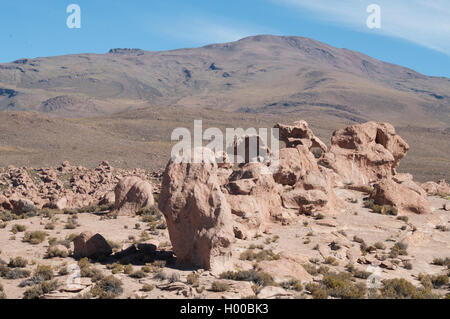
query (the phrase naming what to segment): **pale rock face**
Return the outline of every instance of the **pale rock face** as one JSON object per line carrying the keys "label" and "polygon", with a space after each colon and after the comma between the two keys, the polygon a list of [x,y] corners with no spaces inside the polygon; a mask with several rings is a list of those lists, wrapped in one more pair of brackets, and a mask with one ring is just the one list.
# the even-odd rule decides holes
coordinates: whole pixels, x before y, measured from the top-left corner
{"label": "pale rock face", "polygon": [[248,163],[243,165],[232,173],[229,178],[229,182],[225,187],[226,192],[226,197],[231,209],[235,223],[234,227],[237,238],[248,238],[265,231],[267,226],[271,219],[280,213],[281,203],[281,199],[279,194],[281,190],[281,186],[276,184],[271,173],[263,163]]}
{"label": "pale rock face", "polygon": [[292,125],[276,124],[275,128],[279,128],[280,140],[286,143],[286,148],[294,148],[299,145],[303,145],[309,150],[314,147],[320,148],[324,153],[327,152],[327,147],[318,137],[317,138],[309,127],[306,121],[300,120],[302,121],[297,121]]}
{"label": "pale rock face", "polygon": [[374,185],[374,190],[371,195],[371,198],[379,205],[389,205],[397,207],[401,213],[406,213],[426,214],[431,212],[430,203],[429,203],[425,192],[415,183],[410,181],[399,184],[391,179],[384,179]]}
{"label": "pale rock face", "polygon": [[445,195],[450,196],[450,186],[445,180],[441,180],[437,183],[432,181],[421,184],[421,187],[430,195]]}
{"label": "pale rock face", "polygon": [[114,211],[120,215],[131,215],[136,213],[140,209],[146,207],[150,207],[154,205],[154,199],[152,189],[152,187],[149,182],[143,180],[138,177],[132,176],[123,179],[118,183],[114,190],[115,196],[115,207]]}
{"label": "pale rock face", "polygon": [[[231,244],[234,240],[233,225],[230,207],[224,194],[221,189],[217,174],[218,166],[210,157],[207,161],[203,160],[202,163],[178,163],[176,159],[171,160],[167,166],[163,180],[161,193],[159,199],[159,208],[165,216],[173,249],[179,263],[218,271],[225,270],[231,255]],[[193,152],[208,151],[204,148]]]}
{"label": "pale rock face", "polygon": [[390,178],[396,174],[396,168],[409,149],[408,145],[396,132],[393,126],[387,123],[383,123],[367,122],[368,123],[354,125],[334,132],[331,141],[331,145],[330,152],[326,154],[321,162],[325,165],[330,167],[342,178],[343,182],[348,184],[367,185],[383,178]]}
{"label": "pale rock face", "polygon": [[98,234],[93,235],[91,232],[83,232],[73,240],[74,246],[74,257],[77,258],[92,257],[107,256],[111,254],[112,250],[110,246],[102,235]]}

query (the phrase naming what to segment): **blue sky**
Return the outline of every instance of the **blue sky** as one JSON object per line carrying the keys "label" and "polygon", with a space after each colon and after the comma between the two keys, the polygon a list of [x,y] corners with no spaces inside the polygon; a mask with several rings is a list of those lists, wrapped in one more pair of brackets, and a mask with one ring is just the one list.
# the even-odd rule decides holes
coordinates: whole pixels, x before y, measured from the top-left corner
{"label": "blue sky", "polygon": [[[450,0],[444,0],[207,0],[132,0],[128,1],[120,0],[39,0],[3,1],[0,11],[0,25],[2,32],[0,62],[8,62],[24,57],[28,58],[77,53],[105,53],[111,48],[124,47],[139,48],[147,50],[163,50],[199,46],[212,43],[234,41],[246,36],[261,34],[294,35],[309,37],[339,47],[343,47],[361,52],[385,61],[409,67],[425,74],[450,77]],[[66,25],[66,7],[73,2],[81,7],[81,29],[69,29]],[[365,23],[369,14],[365,11],[369,4],[378,4],[381,9],[381,29],[369,29]]]}

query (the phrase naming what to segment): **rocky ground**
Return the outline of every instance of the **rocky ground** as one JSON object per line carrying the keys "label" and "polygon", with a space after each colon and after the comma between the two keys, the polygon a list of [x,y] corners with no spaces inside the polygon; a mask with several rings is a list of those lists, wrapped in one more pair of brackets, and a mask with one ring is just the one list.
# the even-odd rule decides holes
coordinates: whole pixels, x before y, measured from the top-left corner
{"label": "rocky ground", "polygon": [[65,163],[57,167],[39,169],[8,167],[0,170],[0,296],[6,298],[333,298],[444,298],[449,296],[450,238],[450,187],[446,182],[417,184],[411,175],[397,173],[395,169],[410,147],[390,125],[372,122],[353,126],[334,132],[330,149],[313,134],[306,122],[301,121],[290,125],[279,124],[281,138],[287,146],[280,151],[280,163],[275,171],[267,171],[267,164],[247,163],[237,166],[216,162],[218,155],[202,149],[204,161],[198,164],[169,162],[163,174],[136,169],[131,171],[113,168],[106,162],[91,170]]}
{"label": "rocky ground", "polygon": [[[341,199],[351,202],[349,209],[330,218],[319,219],[305,216],[292,225],[272,224],[267,232],[245,240],[238,240],[233,249],[232,262],[236,272],[255,269],[256,274],[268,274],[270,278],[258,284],[252,281],[250,275],[243,281],[222,279],[221,274],[203,270],[183,269],[176,266],[173,262],[171,245],[167,229],[154,230],[154,223],[144,222],[145,218],[137,216],[119,216],[115,218],[106,218],[103,214],[82,213],[74,215],[58,214],[51,216],[38,216],[5,222],[0,230],[1,258],[7,271],[1,280],[4,292],[8,298],[22,298],[25,292],[36,286],[21,286],[43,265],[51,266],[54,280],[59,284],[57,290],[44,294],[43,298],[80,298],[88,296],[98,278],[112,275],[123,283],[123,292],[116,297],[123,298],[274,298],[280,297],[295,298],[307,298],[320,297],[320,293],[312,294],[310,283],[322,284],[328,273],[344,273],[349,275],[348,287],[359,283],[370,286],[370,274],[374,273],[375,283],[379,280],[404,278],[420,289],[423,285],[419,279],[421,274],[425,274],[437,280],[440,274],[447,278],[447,266],[433,264],[438,260],[450,257],[450,231],[437,229],[438,226],[449,226],[450,213],[442,208],[444,203],[450,204],[450,200],[431,196],[432,213],[428,215],[409,215],[407,221],[390,216],[375,213],[362,206],[364,194],[356,191],[335,189]],[[148,249],[149,253],[141,255],[136,251],[98,261],[91,260],[90,266],[81,266],[81,288],[70,288],[75,273],[72,266],[84,263],[70,255],[73,247],[69,239],[83,231],[99,232],[109,241],[116,252],[132,247]],[[49,248],[56,241],[69,245],[68,256],[47,257]],[[47,233],[42,243],[34,244],[23,241],[25,232],[41,231]],[[443,297],[449,291],[448,280],[442,284],[436,283],[429,292]],[[405,244],[407,254],[394,257],[393,248],[396,243]],[[23,268],[15,268],[6,264],[21,257],[28,262]],[[25,270],[31,273],[26,279],[7,274],[15,269]],[[73,215],[77,217],[75,229],[66,229]],[[368,248],[364,255],[360,250],[362,239]],[[15,225],[24,226],[24,230],[14,234]]]}

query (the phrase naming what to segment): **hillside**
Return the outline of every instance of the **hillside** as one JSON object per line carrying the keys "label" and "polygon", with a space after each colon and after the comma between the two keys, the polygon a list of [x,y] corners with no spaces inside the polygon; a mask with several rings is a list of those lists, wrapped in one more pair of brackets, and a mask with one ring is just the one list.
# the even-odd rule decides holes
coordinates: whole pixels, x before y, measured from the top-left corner
{"label": "hillside", "polygon": [[179,126],[190,127],[195,119],[204,119],[204,124],[222,127],[271,127],[278,121],[308,120],[316,133],[325,141],[329,141],[332,132],[344,125],[371,120],[388,121],[395,125],[411,146],[411,151],[402,164],[420,179],[450,178],[450,79],[425,76],[412,70],[380,61],[350,50],[336,48],[308,38],[261,35],[242,39],[233,43],[215,44],[199,48],[157,52],[150,52],[137,49],[113,49],[105,54],[84,54],[20,60],[0,65],[0,110],[13,112],[0,113],[1,149],[0,166],[11,164],[40,166],[55,164],[65,159],[92,167],[104,159],[112,161],[114,166],[155,168],[164,166],[169,155],[171,130]]}

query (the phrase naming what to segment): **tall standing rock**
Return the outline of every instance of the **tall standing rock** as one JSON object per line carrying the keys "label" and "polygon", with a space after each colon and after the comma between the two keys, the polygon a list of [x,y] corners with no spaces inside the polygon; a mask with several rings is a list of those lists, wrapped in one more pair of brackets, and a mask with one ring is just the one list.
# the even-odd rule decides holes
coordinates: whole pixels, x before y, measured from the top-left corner
{"label": "tall standing rock", "polygon": [[194,153],[200,153],[206,155],[200,163],[186,163],[180,162],[176,159],[172,159],[168,164],[163,177],[162,188],[159,198],[159,208],[165,216],[174,252],[180,264],[189,265],[219,271],[227,268],[229,259],[231,255],[231,244],[234,239],[231,212],[229,205],[224,194],[221,190],[217,174],[218,167],[211,150],[204,148],[194,149]]}

